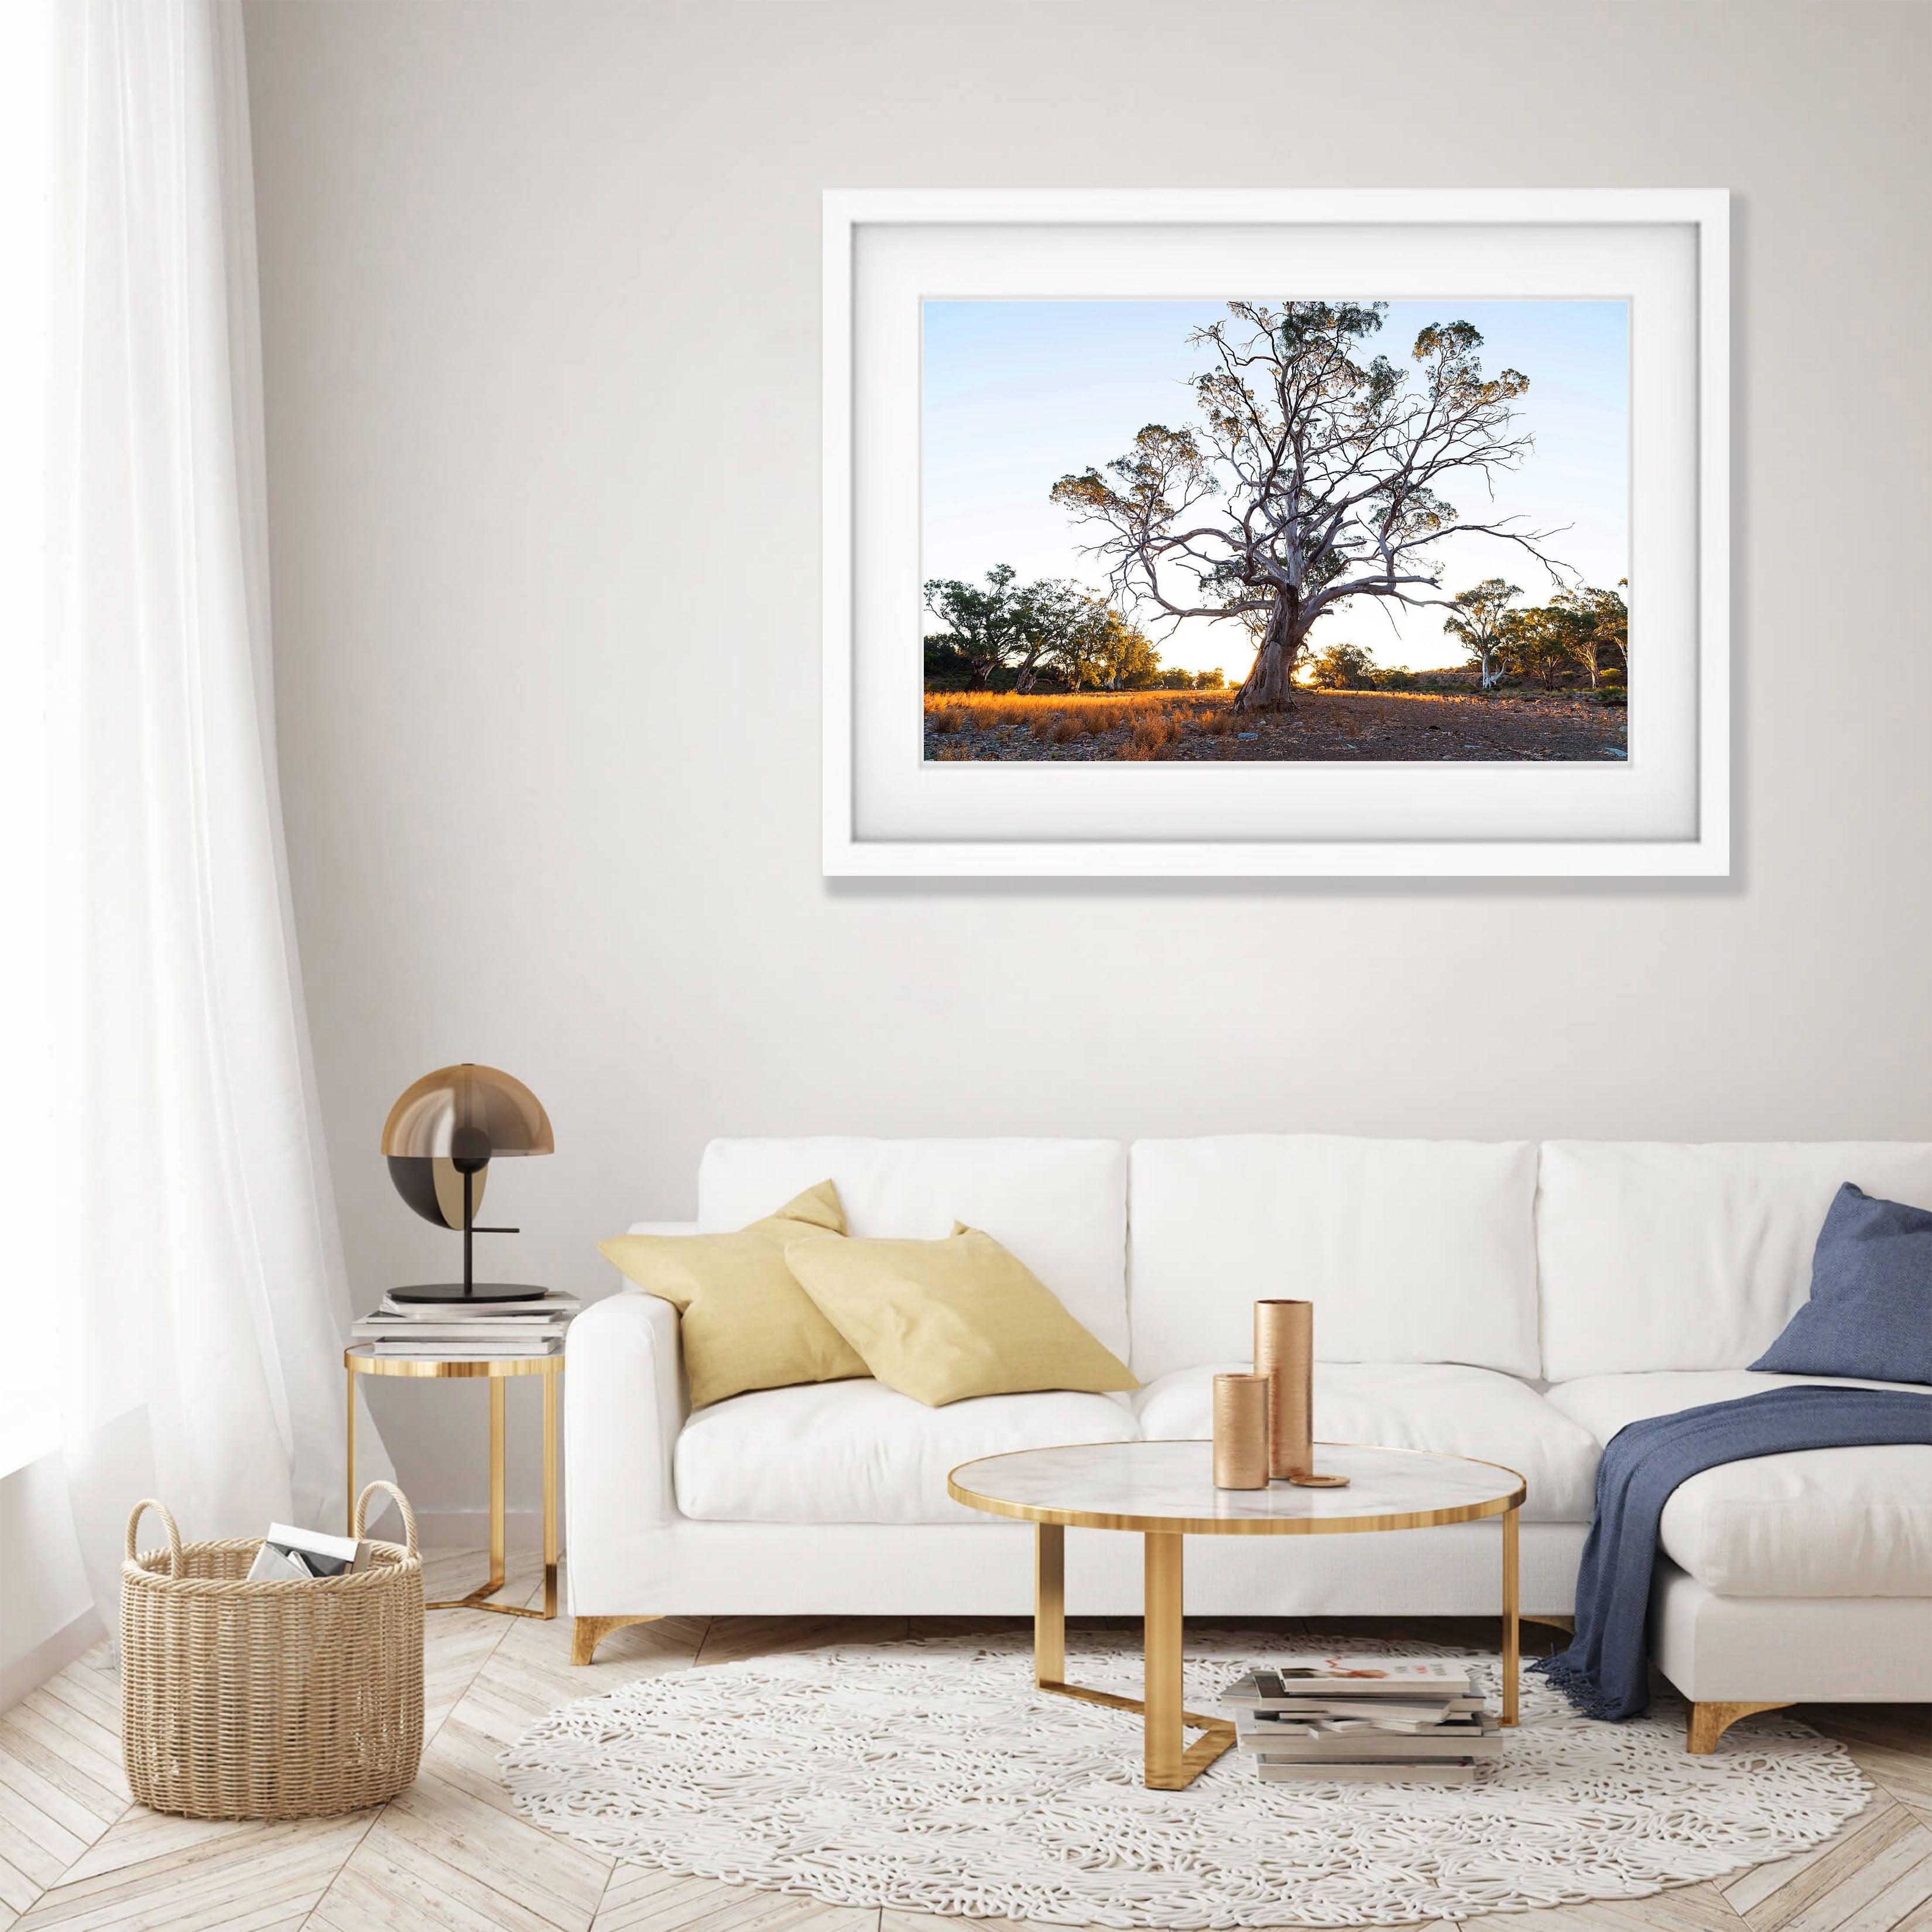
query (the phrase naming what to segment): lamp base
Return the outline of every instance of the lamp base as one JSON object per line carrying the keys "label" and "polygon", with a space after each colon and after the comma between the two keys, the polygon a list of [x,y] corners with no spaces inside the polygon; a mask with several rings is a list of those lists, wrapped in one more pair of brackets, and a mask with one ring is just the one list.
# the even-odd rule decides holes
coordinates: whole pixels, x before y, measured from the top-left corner
{"label": "lamp base", "polygon": [[462,1282],[416,1285],[389,1289],[388,1296],[397,1304],[466,1306],[502,1301],[536,1300],[546,1297],[550,1291],[543,1286],[498,1282],[477,1282],[466,1287]]}

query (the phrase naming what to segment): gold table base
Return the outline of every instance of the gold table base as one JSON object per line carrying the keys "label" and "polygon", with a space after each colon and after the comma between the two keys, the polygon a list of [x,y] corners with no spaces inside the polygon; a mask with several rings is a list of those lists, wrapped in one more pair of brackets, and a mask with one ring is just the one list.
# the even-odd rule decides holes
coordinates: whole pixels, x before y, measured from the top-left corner
{"label": "gold table base", "polygon": [[[1184,1790],[1237,1742],[1234,1724],[1186,1711],[1183,1704],[1183,1534],[1178,1531],[1144,1532],[1144,1697],[1138,1700],[1065,1682],[1064,1525],[1036,1520],[1035,1682],[1039,1690],[1143,1716],[1144,1786],[1156,1790]],[[1514,1727],[1520,1720],[1519,1508],[1512,1506],[1502,1514],[1502,1725]],[[1190,1744],[1184,1740],[1190,1729],[1203,1733]]]}
{"label": "gold table base", "polygon": [[[1144,1699],[1137,1700],[1066,1683],[1065,1674],[1064,1528],[1058,1524],[1036,1524],[1036,1597],[1034,1650],[1036,1684],[1040,1690],[1143,1716],[1145,1786],[1158,1790],[1184,1790],[1237,1742],[1234,1726],[1224,1720],[1201,1716],[1183,1708],[1182,1535],[1177,1532],[1145,1534],[1144,1581]],[[1191,1728],[1204,1733],[1190,1745],[1184,1743],[1184,1731]]]}
{"label": "gold table base", "polygon": [[[356,1377],[360,1375],[440,1379],[488,1378],[489,1574],[485,1581],[462,1598],[425,1602],[425,1609],[465,1608],[536,1620],[554,1620],[558,1612],[557,1447],[560,1384],[564,1365],[563,1353],[519,1358],[434,1360],[379,1357],[364,1345],[344,1351],[346,1390],[346,1486],[351,1523],[356,1490]],[[532,1374],[543,1378],[543,1526],[544,1599],[542,1610],[488,1601],[504,1587],[506,1575],[506,1381],[510,1377]]]}

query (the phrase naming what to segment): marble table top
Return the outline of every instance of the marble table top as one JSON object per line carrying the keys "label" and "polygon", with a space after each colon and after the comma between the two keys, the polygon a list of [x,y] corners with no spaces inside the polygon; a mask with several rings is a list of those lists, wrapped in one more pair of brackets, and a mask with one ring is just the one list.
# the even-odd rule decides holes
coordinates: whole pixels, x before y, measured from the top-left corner
{"label": "marble table top", "polygon": [[1071,1445],[1007,1453],[965,1462],[951,1472],[948,1491],[958,1502],[999,1514],[1076,1526],[1208,1534],[1324,1534],[1432,1526],[1503,1514],[1525,1495],[1522,1476],[1501,1466],[1444,1454],[1358,1445],[1316,1444],[1316,1470],[1350,1478],[1346,1488],[1304,1488],[1277,1481],[1262,1490],[1220,1490],[1212,1484],[1212,1445],[1206,1441],[1157,1441]]}

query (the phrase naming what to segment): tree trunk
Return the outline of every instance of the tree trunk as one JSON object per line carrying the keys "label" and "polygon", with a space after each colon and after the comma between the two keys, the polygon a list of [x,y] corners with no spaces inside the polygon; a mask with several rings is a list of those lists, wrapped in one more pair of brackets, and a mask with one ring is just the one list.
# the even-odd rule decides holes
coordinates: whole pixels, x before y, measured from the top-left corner
{"label": "tree trunk", "polygon": [[1286,602],[1276,603],[1252,670],[1235,695],[1232,708],[1235,712],[1284,712],[1294,710],[1293,674],[1306,633],[1306,627],[1296,625]]}
{"label": "tree trunk", "polygon": [[1495,654],[1488,646],[1484,646],[1480,652],[1480,684],[1481,690],[1486,692],[1494,688],[1500,681],[1502,672]]}

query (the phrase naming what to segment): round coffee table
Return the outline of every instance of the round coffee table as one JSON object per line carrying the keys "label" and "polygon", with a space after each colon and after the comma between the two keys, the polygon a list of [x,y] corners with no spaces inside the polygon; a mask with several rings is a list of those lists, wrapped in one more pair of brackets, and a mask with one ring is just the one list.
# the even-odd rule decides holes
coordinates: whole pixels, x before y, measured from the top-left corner
{"label": "round coffee table", "polygon": [[[1031,1520],[1036,1526],[1035,1672],[1040,1689],[1143,1714],[1146,1786],[1172,1790],[1186,1787],[1235,1742],[1233,1725],[1182,1708],[1183,1540],[1185,1534],[1317,1534],[1384,1532],[1447,1526],[1499,1516],[1502,1520],[1502,1600],[1503,1627],[1502,1724],[1514,1726],[1518,1717],[1518,1511],[1526,1492],[1522,1476],[1499,1465],[1434,1453],[1349,1444],[1318,1444],[1322,1471],[1348,1478],[1348,1487],[1303,1488],[1278,1481],[1261,1490],[1217,1490],[1212,1482],[1212,1444],[1205,1442],[1153,1441],[1046,1448],[981,1458],[953,1469],[947,1487],[956,1501],[996,1514]],[[1144,1700],[1132,1700],[1065,1682],[1064,1530],[1067,1526],[1140,1532],[1144,1535]],[[1205,1734],[1186,1745],[1184,1731],[1192,1727]]]}

